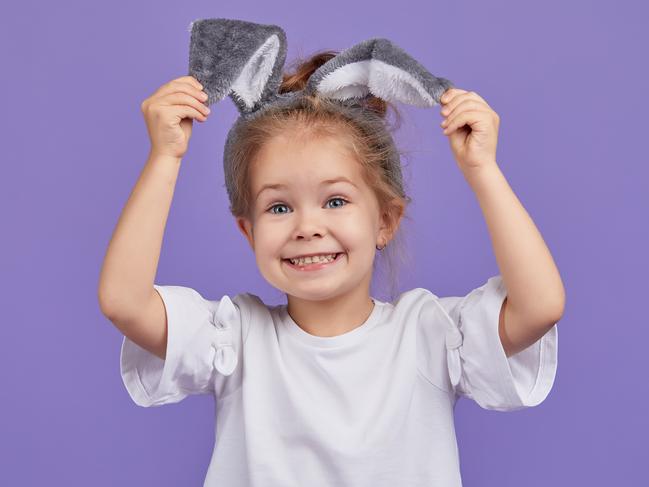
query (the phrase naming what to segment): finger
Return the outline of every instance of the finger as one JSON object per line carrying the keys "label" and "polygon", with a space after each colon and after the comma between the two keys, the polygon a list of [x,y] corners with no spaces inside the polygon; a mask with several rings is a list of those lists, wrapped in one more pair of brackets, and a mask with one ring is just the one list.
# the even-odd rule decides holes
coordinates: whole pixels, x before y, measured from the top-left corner
{"label": "finger", "polygon": [[462,99],[469,98],[475,99],[481,101],[488,106],[488,104],[484,98],[474,91],[458,90],[456,88],[455,92],[449,95],[448,99],[446,98],[446,94],[442,96],[445,97],[443,103],[444,107],[457,102]]}
{"label": "finger", "polygon": [[166,95],[163,99],[166,103],[170,104],[179,105],[188,105],[193,107],[198,110],[206,116],[212,111],[204,104],[198,100],[194,97],[186,93],[182,92],[177,92]]}
{"label": "finger", "polygon": [[182,76],[171,81],[186,82],[187,82],[191,84],[196,88],[202,91],[203,87],[199,81],[194,77],[190,75],[186,75],[188,76]]}
{"label": "finger", "polygon": [[152,97],[158,97],[167,95],[172,93],[181,92],[189,93],[199,100],[203,102],[207,101],[208,97],[207,93],[203,91],[198,89],[192,84],[185,82],[180,82],[178,83],[168,83],[162,86],[156,91]]}
{"label": "finger", "polygon": [[479,109],[485,106],[483,103],[474,99],[474,98],[462,95],[457,97],[448,105],[439,112],[448,119],[452,117],[460,111],[470,108]]}
{"label": "finger", "polygon": [[450,88],[446,90],[446,91],[440,98],[440,102],[444,105],[448,104],[450,102],[458,95],[464,93],[466,93],[466,90],[464,90],[457,88]]}
{"label": "finger", "polygon": [[465,92],[455,96],[452,100],[445,105],[440,112],[442,115],[446,115],[452,111],[458,104],[465,100],[470,99],[476,99],[470,95],[470,92]]}
{"label": "finger", "polygon": [[206,121],[207,117],[201,112],[193,107],[186,105],[174,105],[174,114],[180,118],[180,119],[187,118],[195,119],[202,122]]}
{"label": "finger", "polygon": [[458,114],[451,120],[450,119],[448,123],[443,131],[444,134],[449,134],[457,129],[462,127],[465,125],[469,125],[469,126],[477,121],[485,114],[484,110],[466,110],[468,111],[463,111]]}
{"label": "finger", "polygon": [[474,100],[480,103],[489,108],[491,108],[486,101],[479,95],[473,91],[468,91],[458,95],[442,109],[440,113],[444,115],[446,114],[445,110],[448,108],[451,110],[460,103],[465,100]]}
{"label": "finger", "polygon": [[485,104],[487,104],[486,100],[479,95],[479,94],[474,91],[469,91],[468,94],[475,99],[476,99],[483,102]]}

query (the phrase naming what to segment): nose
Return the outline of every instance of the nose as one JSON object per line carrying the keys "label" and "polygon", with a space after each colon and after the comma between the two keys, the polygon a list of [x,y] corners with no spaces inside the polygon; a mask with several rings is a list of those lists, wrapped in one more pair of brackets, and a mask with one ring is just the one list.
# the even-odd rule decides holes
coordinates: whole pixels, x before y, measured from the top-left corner
{"label": "nose", "polygon": [[295,239],[304,239],[311,240],[312,238],[323,237],[325,234],[324,226],[322,222],[314,213],[315,212],[302,211],[300,216],[296,220],[296,226],[293,237]]}

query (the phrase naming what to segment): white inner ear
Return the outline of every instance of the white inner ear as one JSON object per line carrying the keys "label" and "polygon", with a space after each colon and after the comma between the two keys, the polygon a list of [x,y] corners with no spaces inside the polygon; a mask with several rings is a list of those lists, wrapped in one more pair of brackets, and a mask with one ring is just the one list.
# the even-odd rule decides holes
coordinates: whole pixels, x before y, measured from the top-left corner
{"label": "white inner ear", "polygon": [[239,76],[232,85],[231,90],[235,92],[240,97],[249,109],[259,100],[271,74],[277,56],[279,52],[280,42],[277,35],[273,35],[253,54]]}
{"label": "white inner ear", "polygon": [[397,101],[403,103],[423,107],[430,107],[436,104],[434,100],[419,81],[406,71],[379,60],[373,59],[346,64],[325,76],[315,90],[327,97],[343,100],[352,97],[363,97],[370,92],[374,95],[391,102]]}

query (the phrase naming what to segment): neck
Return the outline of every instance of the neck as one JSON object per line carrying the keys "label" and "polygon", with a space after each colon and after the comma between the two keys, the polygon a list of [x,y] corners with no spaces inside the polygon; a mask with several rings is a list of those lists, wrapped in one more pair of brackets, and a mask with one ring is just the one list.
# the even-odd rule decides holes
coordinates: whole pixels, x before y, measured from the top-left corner
{"label": "neck", "polygon": [[360,326],[367,320],[374,308],[375,304],[370,296],[368,288],[359,287],[341,295],[321,300],[307,300],[287,294],[287,310],[294,322],[309,334],[321,337],[332,337],[346,333]]}

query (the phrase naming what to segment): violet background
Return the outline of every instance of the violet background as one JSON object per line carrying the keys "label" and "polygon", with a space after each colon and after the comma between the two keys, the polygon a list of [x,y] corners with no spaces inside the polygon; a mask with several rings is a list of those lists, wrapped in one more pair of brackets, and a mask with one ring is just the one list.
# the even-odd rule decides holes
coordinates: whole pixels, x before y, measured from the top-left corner
{"label": "violet background", "polygon": [[[179,404],[143,409],[131,402],[119,375],[120,332],[101,314],[96,296],[100,267],[115,224],[145,162],[149,143],[139,104],[164,82],[187,73],[189,23],[196,18],[227,17],[283,26],[288,35],[289,61],[325,48],[341,50],[370,37],[389,37],[437,75],[451,79],[458,87],[478,92],[501,117],[497,160],[508,181],[542,233],[561,272],[567,294],[566,311],[559,325],[559,366],[553,389],[541,406],[511,413],[487,411],[463,397],[456,406],[456,427],[464,486],[641,485],[648,479],[647,456],[647,315],[640,310],[647,299],[648,247],[647,116],[646,7],[642,2],[559,2],[475,1],[453,2],[254,2],[15,2],[2,6],[0,44],[3,53],[1,134],[3,152],[0,200],[2,211],[0,365],[0,485],[202,485],[214,442],[214,402],[210,396],[191,396]],[[402,290],[424,286],[441,296],[465,294],[499,272],[480,207],[458,169],[445,136],[441,132],[439,110],[399,106],[405,121],[396,142],[413,153],[404,174],[413,202],[406,232],[415,265],[402,275]],[[210,299],[249,291],[274,304],[282,297],[258,274],[253,255],[228,213],[221,161],[225,135],[238,114],[230,98],[223,100],[204,124],[196,123],[182,166],[165,234],[156,283],[191,286]]]}

